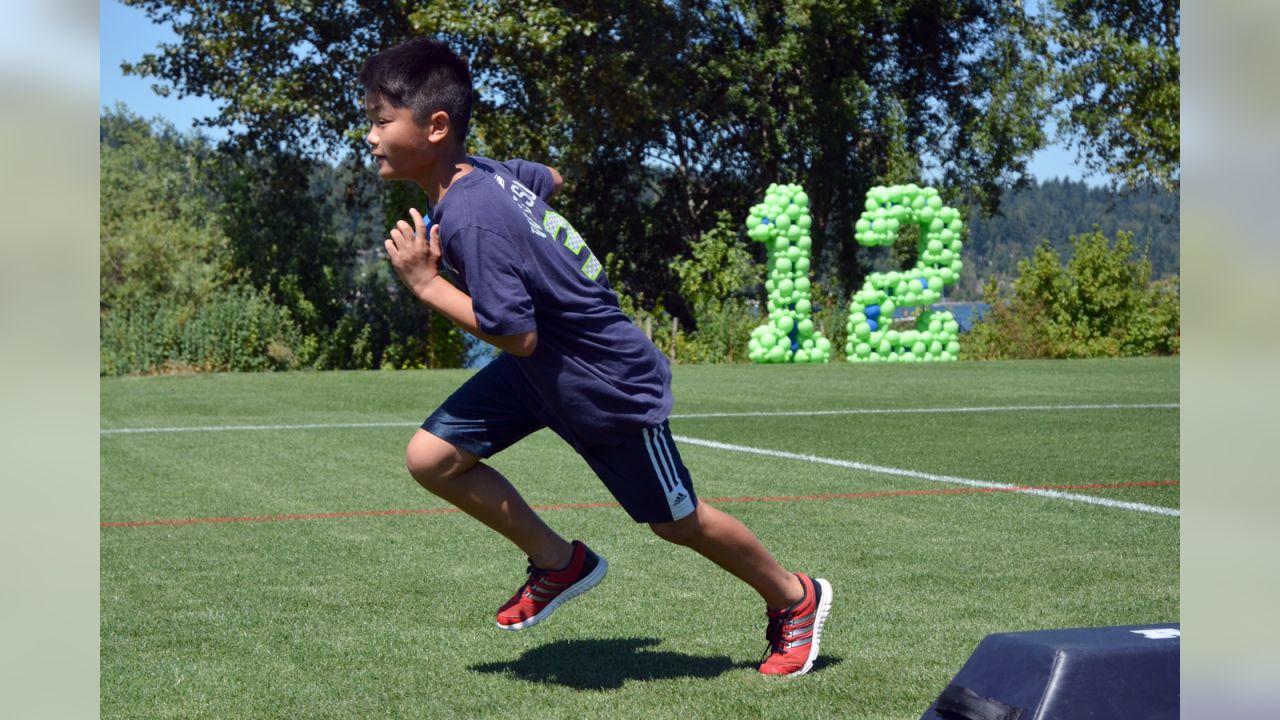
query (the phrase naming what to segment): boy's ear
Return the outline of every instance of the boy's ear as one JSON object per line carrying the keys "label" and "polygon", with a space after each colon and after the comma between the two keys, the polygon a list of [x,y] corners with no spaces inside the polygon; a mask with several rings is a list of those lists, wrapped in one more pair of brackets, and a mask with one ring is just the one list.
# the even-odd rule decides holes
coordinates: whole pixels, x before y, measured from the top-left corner
{"label": "boy's ear", "polygon": [[428,140],[434,143],[443,141],[452,136],[452,130],[449,114],[443,111],[437,111],[430,116],[427,125]]}

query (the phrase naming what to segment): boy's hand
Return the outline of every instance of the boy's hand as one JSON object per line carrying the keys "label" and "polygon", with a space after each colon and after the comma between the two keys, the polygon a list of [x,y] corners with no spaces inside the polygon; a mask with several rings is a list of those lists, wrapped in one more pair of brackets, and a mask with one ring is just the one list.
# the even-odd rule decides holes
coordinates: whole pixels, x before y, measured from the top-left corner
{"label": "boy's hand", "polygon": [[421,214],[415,209],[410,208],[413,227],[401,219],[389,232],[390,237],[383,242],[396,273],[404,284],[423,300],[427,286],[439,276],[439,264],[441,255],[438,225],[431,225],[429,236]]}

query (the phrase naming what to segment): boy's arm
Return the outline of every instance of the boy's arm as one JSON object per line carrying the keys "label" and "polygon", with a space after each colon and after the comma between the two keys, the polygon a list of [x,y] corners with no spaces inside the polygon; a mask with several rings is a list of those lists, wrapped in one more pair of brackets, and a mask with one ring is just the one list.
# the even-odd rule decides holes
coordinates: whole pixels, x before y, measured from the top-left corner
{"label": "boy's arm", "polygon": [[559,191],[563,184],[563,179],[556,169],[548,165],[544,166],[548,169],[551,175],[553,183],[553,188],[549,196],[554,194]]}
{"label": "boy's arm", "polygon": [[422,216],[416,209],[410,209],[413,227],[401,219],[390,232],[390,238],[383,242],[394,268],[404,284],[423,302],[438,311],[464,330],[506,352],[523,357],[531,355],[537,347],[537,329],[514,335],[492,336],[482,331],[478,326],[471,298],[439,275],[440,252],[439,225],[432,225],[428,239]]}
{"label": "boy's arm", "polygon": [[[563,177],[555,168],[547,164],[523,159],[510,159],[499,164],[514,175],[517,181],[521,183],[534,192],[544,200],[548,200],[560,190],[563,184]],[[551,182],[551,187],[546,187],[548,178]]]}

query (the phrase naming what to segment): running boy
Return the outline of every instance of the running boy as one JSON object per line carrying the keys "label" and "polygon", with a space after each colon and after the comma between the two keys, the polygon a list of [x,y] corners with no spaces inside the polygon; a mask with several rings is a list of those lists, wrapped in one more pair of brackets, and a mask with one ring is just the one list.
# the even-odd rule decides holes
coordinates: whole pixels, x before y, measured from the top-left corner
{"label": "running boy", "polygon": [[[528,580],[496,613],[502,630],[523,630],[547,618],[561,603],[592,588],[604,578],[608,563],[577,539],[570,543],[549,527],[502,475],[483,461],[537,430],[547,426],[578,451],[635,522],[646,523],[660,538],[691,548],[752,587],[766,601],[768,651],[759,671],[771,675],[800,675],[812,668],[833,593],[828,581],[786,571],[742,523],[698,500],[666,423],[673,404],[668,361],[620,309],[600,263],[568,221],[547,204],[563,180],[553,168],[521,160],[498,161],[466,155],[464,144],[471,114],[472,86],[467,64],[439,42],[419,38],[370,57],[360,72],[371,128],[366,138],[382,178],[414,181],[424,189],[431,206],[430,221],[414,209],[390,231],[385,248],[403,284],[421,300],[470,333],[504,351],[451,395],[424,423],[407,445],[406,467],[417,482],[507,538],[529,557]],[[440,276],[440,267],[447,268],[457,285]]]}

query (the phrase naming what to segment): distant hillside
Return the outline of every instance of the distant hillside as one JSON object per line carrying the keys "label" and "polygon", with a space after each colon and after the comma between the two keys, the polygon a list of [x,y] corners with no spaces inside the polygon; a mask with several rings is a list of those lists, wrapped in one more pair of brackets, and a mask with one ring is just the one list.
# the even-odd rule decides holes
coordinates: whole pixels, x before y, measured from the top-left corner
{"label": "distant hillside", "polygon": [[1132,232],[1139,252],[1145,250],[1153,265],[1153,279],[1179,274],[1179,195],[1156,190],[1117,196],[1103,189],[1091,188],[1082,182],[1059,179],[1005,195],[999,216],[984,219],[975,211],[968,220],[969,234],[963,257],[966,266],[958,283],[947,292],[947,298],[953,300],[981,300],[981,287],[994,276],[1010,280],[1016,277],[1018,261],[1029,256],[1036,245],[1046,238],[1064,259],[1070,255],[1070,236],[1090,231],[1096,226],[1110,238],[1119,230]]}

